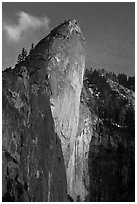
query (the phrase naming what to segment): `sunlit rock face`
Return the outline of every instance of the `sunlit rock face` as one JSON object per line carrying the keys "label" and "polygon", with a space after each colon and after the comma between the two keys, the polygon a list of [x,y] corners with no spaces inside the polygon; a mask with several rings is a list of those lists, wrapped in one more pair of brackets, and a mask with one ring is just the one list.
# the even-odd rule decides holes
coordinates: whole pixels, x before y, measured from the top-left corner
{"label": "sunlit rock face", "polygon": [[[42,59],[38,61],[37,66],[40,66],[41,62],[46,67],[49,86],[50,92],[51,92],[50,99],[52,113],[53,119],[54,117],[55,130],[59,137],[61,141],[62,147],[65,163],[67,178],[67,186],[68,194],[72,197],[74,190],[74,186],[75,178],[74,180],[75,168],[75,160],[74,153],[77,131],[78,130],[79,114],[80,96],[83,83],[83,76],[85,65],[85,55],[84,44],[85,44],[80,28],[75,20],[70,20],[65,22],[60,26],[54,29],[49,36],[41,41],[35,48],[34,52],[31,58],[36,58],[37,56]],[[49,45],[48,46],[45,51],[45,44]],[[46,77],[41,74],[41,78]],[[41,52],[38,51],[41,50]]]}
{"label": "sunlit rock face", "polygon": [[73,195],[75,191],[74,187],[75,177],[75,164],[76,166],[74,151],[75,153],[75,148],[76,136],[78,128],[79,116],[80,96],[83,83],[83,76],[85,65],[85,60],[84,41],[79,27],[74,20],[69,22],[65,26],[63,32],[61,30],[57,31],[61,34],[59,37],[57,35],[56,42],[52,44],[53,50],[57,50],[54,59],[51,60],[51,63],[48,68],[55,66],[54,70],[51,68],[51,89],[54,90],[50,100],[51,104],[52,112],[55,124],[55,129],[61,140],[66,169],[67,178],[68,194],[74,199]]}

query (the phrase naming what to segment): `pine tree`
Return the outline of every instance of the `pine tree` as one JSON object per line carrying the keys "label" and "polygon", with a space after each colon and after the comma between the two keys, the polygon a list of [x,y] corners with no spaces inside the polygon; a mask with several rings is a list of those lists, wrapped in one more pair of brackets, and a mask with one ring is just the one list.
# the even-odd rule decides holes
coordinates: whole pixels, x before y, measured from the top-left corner
{"label": "pine tree", "polygon": [[22,61],[21,58],[21,54],[18,55],[17,63],[20,63]]}
{"label": "pine tree", "polygon": [[32,42],[31,47],[29,53],[30,55],[34,49],[34,44]]}
{"label": "pine tree", "polygon": [[23,47],[22,51],[18,56],[17,60],[17,64],[18,64],[26,59],[27,55],[27,50]]}
{"label": "pine tree", "polygon": [[27,50],[23,47],[21,54],[21,61],[24,61],[27,56]]}

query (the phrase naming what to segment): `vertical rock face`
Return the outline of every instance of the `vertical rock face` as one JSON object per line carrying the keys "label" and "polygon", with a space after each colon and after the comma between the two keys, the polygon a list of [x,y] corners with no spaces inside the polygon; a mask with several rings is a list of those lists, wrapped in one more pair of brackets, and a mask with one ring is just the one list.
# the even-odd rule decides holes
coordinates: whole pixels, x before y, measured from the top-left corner
{"label": "vertical rock face", "polygon": [[[80,29],[74,20],[68,22],[68,26],[65,29],[65,34],[66,36],[64,40],[57,38],[57,42],[53,45],[53,50],[57,49],[56,53],[55,58],[50,66],[54,63],[56,64],[58,70],[58,74],[54,69],[51,73],[51,86],[54,92],[51,98],[52,112],[55,124],[55,129],[61,140],[62,144],[62,148],[65,161],[67,178],[67,187],[68,193],[74,200],[75,188],[74,190],[75,176],[74,178],[75,172],[75,157],[74,153],[77,130],[78,130],[79,115],[80,97],[82,87],[83,83],[83,76],[85,64],[84,41]],[[55,93],[54,83],[57,89]],[[61,46],[61,51],[60,49]],[[57,87],[56,85],[57,82]]]}
{"label": "vertical rock face", "polygon": [[[69,20],[53,30],[49,36],[38,43],[31,57],[36,59],[38,55],[40,59],[35,62],[35,66],[40,66],[40,63],[43,63],[43,68],[45,65],[47,72],[47,79],[51,93],[50,99],[51,105],[52,115],[54,119],[55,131],[58,135],[61,141],[64,158],[65,162],[67,178],[67,186],[68,194],[73,197],[75,181],[74,177],[75,173],[75,161],[74,152],[76,136],[78,128],[79,116],[80,95],[83,84],[83,76],[85,65],[85,59],[84,40],[80,28],[75,20]],[[45,49],[45,44],[49,47]],[[44,77],[42,73],[41,78]]]}
{"label": "vertical rock face", "polygon": [[[78,121],[79,100],[82,83],[82,79],[84,67],[83,41],[80,30],[75,21],[68,21],[63,24],[52,31],[51,34],[41,41],[36,47],[31,56],[24,62],[16,66],[16,68],[12,70],[6,70],[3,74],[3,163],[4,172],[3,170],[3,200],[26,201],[66,201],[67,190],[63,154],[65,159],[65,164],[67,167],[69,161],[64,145],[61,149],[61,144],[65,138],[72,143],[76,134]],[[52,95],[51,99],[52,107],[55,108],[55,112],[51,113],[49,96]],[[69,154],[72,152],[72,145],[68,148]],[[55,120],[52,119],[52,113]],[[54,129],[54,120],[55,124],[55,132]]]}
{"label": "vertical rock face", "polygon": [[26,66],[21,66],[18,73],[17,69],[5,71],[3,74],[3,201],[66,201],[67,197],[67,193],[66,176],[63,156],[60,141],[54,130],[54,122],[52,116],[50,107],[49,94],[46,86],[38,77],[37,81],[33,82],[33,75],[29,76]]}
{"label": "vertical rock face", "polygon": [[70,20],[65,22],[56,28],[45,38],[38,43],[32,53],[28,56],[26,60],[17,65],[13,70],[10,69],[3,72],[3,201],[66,201],[67,197],[67,190],[69,195],[73,197],[74,185],[75,160],[74,155],[75,144],[79,118],[79,113],[80,97],[83,81],[83,76],[85,65],[85,61],[84,40],[80,28],[75,20]]}

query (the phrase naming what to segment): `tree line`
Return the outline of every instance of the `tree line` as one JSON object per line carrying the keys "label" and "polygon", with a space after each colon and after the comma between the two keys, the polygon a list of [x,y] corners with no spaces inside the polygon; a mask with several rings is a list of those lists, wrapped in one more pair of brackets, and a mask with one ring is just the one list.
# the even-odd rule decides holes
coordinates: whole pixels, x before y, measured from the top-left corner
{"label": "tree line", "polygon": [[[119,93],[124,90],[118,85],[120,84],[125,86],[123,87],[129,87],[129,81],[130,83],[130,89],[134,90],[134,81],[135,77],[129,77],[128,80],[126,75],[126,81],[125,78],[125,74],[118,74],[117,77],[114,73],[110,73],[103,70],[86,70],[85,75],[85,79],[84,84],[88,87],[86,88],[91,87],[93,91],[93,94],[88,102],[88,106],[93,110],[94,110],[96,114],[98,114],[100,118],[110,121],[116,124],[118,124],[124,127],[132,128],[134,129],[135,116],[134,113],[134,108],[131,102],[129,102],[128,97],[120,97],[120,95],[117,91],[112,89],[109,84],[107,80],[108,78],[114,81],[118,82],[117,87],[119,89]],[[126,91],[125,94],[126,96]]]}
{"label": "tree line", "polygon": [[99,75],[103,75],[106,78],[108,78],[112,80],[113,81],[118,82],[118,83],[126,88],[130,89],[134,91],[135,91],[135,76],[131,76],[127,77],[126,74],[122,73],[117,74],[119,75],[114,74],[116,73],[110,72],[105,71],[105,69],[95,70],[97,69],[93,70],[92,68],[89,70],[86,69],[85,73],[86,77],[88,74],[89,81],[92,77],[92,81],[94,77],[94,81],[96,78],[97,80]]}

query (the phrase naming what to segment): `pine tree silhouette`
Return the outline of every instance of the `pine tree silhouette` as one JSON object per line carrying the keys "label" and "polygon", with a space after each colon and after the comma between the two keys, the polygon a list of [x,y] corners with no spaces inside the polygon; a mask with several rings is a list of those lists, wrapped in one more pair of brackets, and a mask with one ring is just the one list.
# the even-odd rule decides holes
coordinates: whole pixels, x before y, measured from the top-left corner
{"label": "pine tree silhouette", "polygon": [[21,61],[21,54],[19,54],[17,59],[17,63],[20,63]]}
{"label": "pine tree silhouette", "polygon": [[23,47],[21,54],[21,61],[24,61],[27,56],[27,50]]}
{"label": "pine tree silhouette", "polygon": [[29,53],[30,55],[34,49],[34,44],[32,42],[31,47]]}
{"label": "pine tree silhouette", "polygon": [[23,46],[22,52],[18,55],[17,62],[18,64],[26,59],[27,55],[27,51]]}

